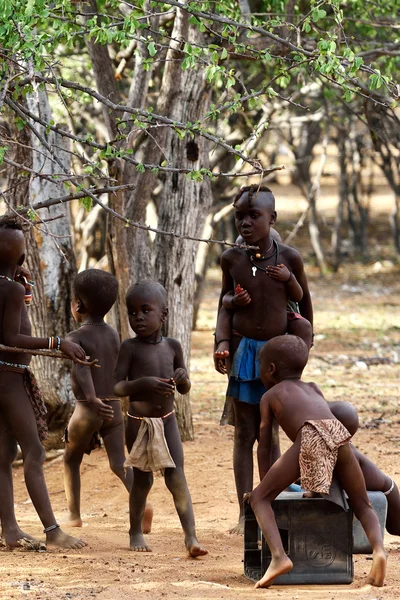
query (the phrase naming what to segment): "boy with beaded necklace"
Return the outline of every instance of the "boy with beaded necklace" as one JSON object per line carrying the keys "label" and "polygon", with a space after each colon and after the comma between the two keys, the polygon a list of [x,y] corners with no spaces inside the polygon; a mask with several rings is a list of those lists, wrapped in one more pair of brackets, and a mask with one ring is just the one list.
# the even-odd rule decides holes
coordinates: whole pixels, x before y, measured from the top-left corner
{"label": "boy with beaded necklace", "polygon": [[[236,488],[240,509],[238,525],[232,529],[232,533],[243,533],[243,494],[253,488],[253,446],[259,435],[260,419],[259,402],[266,390],[261,381],[259,373],[259,352],[264,343],[273,337],[286,333],[288,321],[287,302],[289,298],[296,301],[302,299],[302,311],[312,321],[312,307],[302,260],[300,255],[296,250],[272,239],[271,226],[276,222],[275,200],[270,188],[253,185],[241,189],[235,198],[234,203],[236,227],[245,244],[258,247],[258,251],[238,248],[227,249],[221,256],[221,266],[223,275],[220,302],[221,308],[225,295],[230,294],[232,298],[232,335],[224,343],[229,345],[229,351],[225,351],[220,339],[216,337],[216,350],[226,355],[221,357],[225,360],[228,354],[232,364],[227,392],[227,403],[233,407],[233,418],[225,422],[235,425],[233,462]],[[273,455],[276,459],[279,455],[278,427],[274,427]],[[309,346],[311,341],[311,331],[310,327]]]}
{"label": "boy with beaded necklace", "polygon": [[[13,437],[17,440],[21,448],[24,461],[24,476],[29,495],[43,525],[48,545],[64,548],[80,548],[86,545],[82,541],[64,533],[56,522],[51,506],[42,468],[45,454],[41,441],[46,436],[45,407],[35,380],[29,368],[31,355],[26,353],[14,353],[4,351],[0,353],[0,417],[2,429],[0,437],[0,453],[2,457],[0,472],[0,500],[2,529],[6,544],[11,547],[17,547],[25,535],[16,525],[13,507],[11,470],[5,461],[13,459],[14,450]],[[76,344],[59,338],[39,338],[31,336],[31,326],[25,303],[25,288],[16,279],[18,268],[24,263],[25,253],[25,239],[21,226],[15,218],[8,216],[0,218],[0,343],[6,346],[28,349],[44,349],[56,346],[74,361],[80,360],[84,361],[86,357],[84,350]]]}

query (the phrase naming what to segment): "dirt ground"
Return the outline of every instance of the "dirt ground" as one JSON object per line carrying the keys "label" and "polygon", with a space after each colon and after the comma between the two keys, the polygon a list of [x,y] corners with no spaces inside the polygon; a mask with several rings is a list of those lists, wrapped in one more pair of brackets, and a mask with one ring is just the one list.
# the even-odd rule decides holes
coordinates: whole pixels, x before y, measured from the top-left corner
{"label": "dirt ground", "polygon": [[[219,427],[219,417],[224,402],[225,378],[213,371],[211,359],[212,339],[218,290],[219,271],[210,270],[197,331],[193,335],[192,367],[192,397],[196,440],[184,444],[187,477],[194,504],[199,540],[209,549],[210,555],[196,561],[185,558],[183,537],[171,498],[161,477],[157,477],[151,495],[155,511],[153,529],[148,539],[154,551],[148,554],[131,553],[128,548],[128,511],[127,494],[117,478],[109,471],[105,451],[99,450],[85,458],[82,470],[82,501],[84,524],[82,530],[66,530],[80,535],[88,544],[82,551],[55,551],[39,554],[0,550],[0,599],[74,600],[191,599],[241,599],[260,598],[335,600],[346,598],[390,600],[399,597],[400,577],[400,539],[386,534],[385,543],[388,554],[388,571],[384,588],[373,588],[362,583],[370,566],[370,557],[354,556],[354,583],[347,586],[276,586],[268,590],[253,590],[252,583],[243,576],[243,538],[227,533],[238,517],[232,466],[232,427]],[[382,259],[361,267],[345,266],[340,273],[322,280],[311,265],[308,270],[315,311],[316,343],[304,378],[318,382],[328,399],[352,401],[360,413],[361,427],[355,437],[355,444],[400,484],[400,417],[398,413],[400,333],[400,273],[396,266]],[[14,469],[15,497],[17,515],[23,529],[40,537],[41,529],[25,488],[22,468]],[[61,460],[46,463],[46,477],[55,511],[61,523],[66,510]]]}

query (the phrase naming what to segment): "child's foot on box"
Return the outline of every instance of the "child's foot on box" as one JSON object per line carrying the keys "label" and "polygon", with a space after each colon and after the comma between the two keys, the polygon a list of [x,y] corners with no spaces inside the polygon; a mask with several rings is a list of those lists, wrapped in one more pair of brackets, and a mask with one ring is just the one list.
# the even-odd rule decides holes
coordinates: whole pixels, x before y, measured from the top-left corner
{"label": "child's foot on box", "polygon": [[193,558],[199,557],[200,556],[204,556],[208,554],[208,550],[201,546],[196,537],[192,537],[194,538],[189,538],[185,539],[185,544],[187,551],[187,556]]}
{"label": "child's foot on box", "polygon": [[59,527],[56,529],[54,529],[46,534],[46,540],[48,547],[56,547],[66,549],[79,549],[85,547],[86,543],[78,538],[69,535],[64,532]]}
{"label": "child's foot on box", "polygon": [[266,588],[270,586],[278,576],[282,575],[288,572],[292,569],[293,565],[292,561],[285,555],[281,559],[277,560],[272,559],[270,564],[266,572],[262,578],[256,583],[255,588]]}
{"label": "child's foot on box", "polygon": [[222,340],[222,341],[218,343],[216,349],[214,353],[215,358],[220,359],[224,359],[228,358],[230,354],[229,349],[230,351],[230,342],[227,340]]}
{"label": "child's foot on box", "polygon": [[132,534],[131,532],[130,537],[130,548],[132,551],[141,552],[152,552],[152,550],[146,543],[144,539],[143,534]]}
{"label": "child's foot on box", "polygon": [[386,570],[386,565],[387,559],[386,554],[383,549],[382,550],[374,551],[372,559],[373,560],[371,570],[369,574],[367,579],[367,583],[378,587],[382,587],[384,582]]}
{"label": "child's foot on box", "polygon": [[149,534],[151,531],[153,515],[153,508],[151,503],[147,502],[146,505],[142,523],[142,530],[144,534]]}
{"label": "child's foot on box", "polygon": [[229,533],[232,534],[240,535],[244,535],[244,516],[241,516],[237,524],[229,530]]}

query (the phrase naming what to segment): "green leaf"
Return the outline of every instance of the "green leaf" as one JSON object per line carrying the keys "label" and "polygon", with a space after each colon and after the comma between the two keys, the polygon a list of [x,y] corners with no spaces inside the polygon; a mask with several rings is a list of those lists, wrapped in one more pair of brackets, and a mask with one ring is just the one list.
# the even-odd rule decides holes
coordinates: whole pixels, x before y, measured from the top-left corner
{"label": "green leaf", "polygon": [[221,54],[221,58],[220,56],[221,60],[222,60],[226,59],[228,55],[227,49],[225,48],[223,48]]}
{"label": "green leaf", "polygon": [[150,56],[153,57],[155,56],[157,52],[156,49],[154,42],[150,42],[148,45],[148,51]]}

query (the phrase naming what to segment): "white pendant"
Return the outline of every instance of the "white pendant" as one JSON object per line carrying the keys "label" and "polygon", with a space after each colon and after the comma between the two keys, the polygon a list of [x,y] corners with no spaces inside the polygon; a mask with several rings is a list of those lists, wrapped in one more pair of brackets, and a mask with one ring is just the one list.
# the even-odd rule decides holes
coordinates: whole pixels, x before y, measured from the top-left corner
{"label": "white pendant", "polygon": [[253,277],[254,277],[256,276],[257,268],[258,267],[254,266],[252,267]]}

